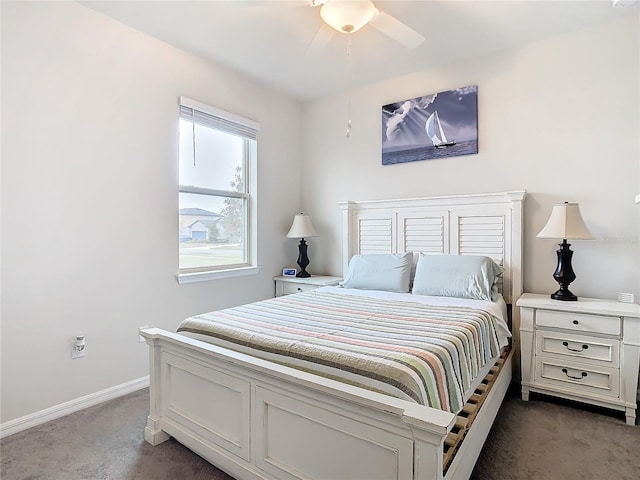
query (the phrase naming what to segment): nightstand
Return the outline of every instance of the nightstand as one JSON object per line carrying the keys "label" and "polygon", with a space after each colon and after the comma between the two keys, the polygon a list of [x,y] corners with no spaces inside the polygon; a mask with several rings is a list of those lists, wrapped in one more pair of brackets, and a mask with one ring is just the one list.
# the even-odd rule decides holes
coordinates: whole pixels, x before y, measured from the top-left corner
{"label": "nightstand", "polygon": [[290,294],[298,293],[315,289],[324,286],[336,286],[342,279],[341,277],[327,276],[313,276],[305,278],[282,276],[274,276],[275,286],[275,296],[277,297]]}
{"label": "nightstand", "polygon": [[636,400],[640,359],[640,305],[592,298],[580,298],[576,301],[560,301],[550,299],[549,295],[523,294],[516,303],[520,310],[520,327],[522,386],[522,400],[528,400],[531,391],[626,412],[626,424],[634,425],[636,416]]}

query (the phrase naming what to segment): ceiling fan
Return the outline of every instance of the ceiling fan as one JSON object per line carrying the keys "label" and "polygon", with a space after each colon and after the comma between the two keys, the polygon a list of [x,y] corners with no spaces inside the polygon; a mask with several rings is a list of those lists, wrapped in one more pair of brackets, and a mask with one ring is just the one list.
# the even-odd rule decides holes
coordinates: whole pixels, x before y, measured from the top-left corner
{"label": "ceiling fan", "polygon": [[[309,0],[309,4],[314,7],[320,7],[320,17],[329,26],[338,32],[350,34],[359,30],[365,26],[370,25],[406,47],[411,49],[415,48],[426,40],[423,36],[394,17],[378,9],[371,0]],[[321,30],[312,43],[312,46],[318,46],[315,44],[328,42],[330,34]]]}

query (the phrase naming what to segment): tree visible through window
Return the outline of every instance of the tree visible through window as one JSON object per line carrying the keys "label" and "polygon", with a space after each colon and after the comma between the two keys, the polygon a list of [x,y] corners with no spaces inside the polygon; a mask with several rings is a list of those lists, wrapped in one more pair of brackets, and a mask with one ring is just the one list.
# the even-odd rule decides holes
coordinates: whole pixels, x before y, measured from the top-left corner
{"label": "tree visible through window", "polygon": [[256,140],[258,127],[256,123],[182,97],[180,107],[179,198],[179,264],[180,274],[211,272],[255,265],[254,251],[255,233],[251,231],[255,213],[255,186],[250,174],[256,163]]}
{"label": "tree visible through window", "polygon": [[[221,212],[222,218],[220,222],[222,228],[226,233],[229,241],[238,242],[242,239],[244,232],[244,213],[238,202],[234,202],[231,198],[225,198],[223,207]],[[231,182],[231,188],[238,192],[244,191],[244,182],[242,176],[242,169],[238,166],[236,169],[235,179]]]}

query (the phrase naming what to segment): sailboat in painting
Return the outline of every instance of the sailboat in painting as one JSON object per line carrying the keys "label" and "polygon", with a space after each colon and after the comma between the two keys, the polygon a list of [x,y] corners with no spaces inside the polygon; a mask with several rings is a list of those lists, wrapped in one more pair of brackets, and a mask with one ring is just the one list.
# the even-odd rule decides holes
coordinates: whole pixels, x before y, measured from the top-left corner
{"label": "sailboat in painting", "polygon": [[437,110],[429,116],[425,124],[425,128],[426,132],[433,144],[435,148],[439,149],[444,148],[455,145],[457,143],[453,141],[448,141],[445,134],[440,121]]}

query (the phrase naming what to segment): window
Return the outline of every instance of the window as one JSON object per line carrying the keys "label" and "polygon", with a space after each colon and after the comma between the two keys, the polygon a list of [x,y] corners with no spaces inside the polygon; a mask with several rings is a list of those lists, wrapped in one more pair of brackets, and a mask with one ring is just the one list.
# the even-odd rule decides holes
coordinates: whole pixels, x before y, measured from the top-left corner
{"label": "window", "polygon": [[180,97],[179,146],[179,273],[178,278],[181,283],[255,272],[257,268],[256,257],[256,197],[256,161],[258,124],[254,122],[183,97]]}

